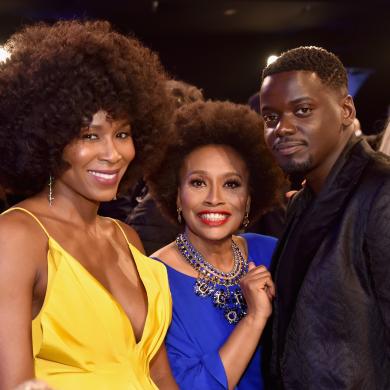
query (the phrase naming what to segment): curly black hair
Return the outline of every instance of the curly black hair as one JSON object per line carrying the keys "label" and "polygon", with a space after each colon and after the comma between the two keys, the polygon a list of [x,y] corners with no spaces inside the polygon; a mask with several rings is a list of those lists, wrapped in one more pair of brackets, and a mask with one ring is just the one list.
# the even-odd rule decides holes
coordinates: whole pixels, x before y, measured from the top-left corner
{"label": "curly black hair", "polygon": [[315,72],[324,84],[336,90],[342,89],[346,92],[348,89],[348,82],[347,73],[340,59],[334,54],[320,47],[312,46],[301,46],[303,47],[294,48],[283,53],[272,63],[263,69],[262,80],[266,77],[278,73],[292,71],[310,71]]}
{"label": "curly black hair", "polygon": [[251,224],[266,211],[281,203],[281,188],[284,183],[284,175],[275,162],[265,144],[263,137],[263,123],[259,115],[246,106],[235,104],[230,102],[210,101],[199,101],[185,105],[176,111],[173,122],[172,136],[163,161],[159,164],[160,168],[147,178],[152,194],[162,210],[172,221],[177,223],[176,201],[180,178],[179,173],[185,159],[193,150],[206,145],[226,145],[232,147],[241,157],[245,162],[249,172],[249,182],[251,201],[251,207],[249,217]]}
{"label": "curly black hair", "polygon": [[166,75],[156,55],[146,48],[135,38],[125,36],[113,31],[109,23],[104,21],[60,21],[51,26],[41,23],[27,27],[12,36],[6,45],[11,50],[11,57],[0,65],[0,184],[14,192],[30,195],[42,190],[50,175],[60,175],[67,166],[62,157],[64,147],[79,135],[81,128],[91,121],[94,114],[103,109],[115,119],[129,119],[136,151],[136,158],[130,165],[122,182],[129,183],[140,177],[141,171],[148,172],[162,148],[173,110],[172,100],[168,99],[165,89]]}
{"label": "curly black hair", "polygon": [[204,100],[203,91],[195,86],[187,83],[183,81],[171,79],[172,80],[168,80],[165,86],[167,91],[169,95],[173,97],[175,105],[175,108],[179,108],[184,104],[190,103],[199,100]]}

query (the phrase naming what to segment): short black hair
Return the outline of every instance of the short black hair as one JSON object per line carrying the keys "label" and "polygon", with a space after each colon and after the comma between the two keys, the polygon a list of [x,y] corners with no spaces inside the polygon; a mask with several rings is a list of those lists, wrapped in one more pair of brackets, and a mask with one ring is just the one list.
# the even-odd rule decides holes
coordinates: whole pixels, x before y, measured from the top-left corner
{"label": "short black hair", "polygon": [[180,171],[187,156],[196,149],[208,145],[227,145],[236,151],[246,164],[249,172],[249,190],[251,198],[251,205],[249,217],[251,223],[268,210],[281,203],[281,188],[285,180],[285,176],[277,165],[265,144],[263,136],[263,122],[260,116],[248,107],[228,102],[212,101],[199,101],[187,104],[177,110],[174,118],[171,139],[163,161],[159,164],[160,168],[154,174],[147,178],[153,196],[163,211],[172,221],[177,223],[176,199],[180,182]]}
{"label": "short black hair", "polygon": [[50,175],[59,176],[67,166],[62,157],[65,146],[78,136],[82,127],[91,122],[93,114],[103,109],[115,119],[128,119],[131,125],[136,154],[121,183],[135,180],[152,166],[169,129],[169,122],[174,108],[165,91],[166,76],[156,55],[146,48],[135,38],[127,37],[112,30],[108,21],[58,21],[53,25],[41,23],[27,27],[12,36],[6,45],[11,50],[11,57],[0,65],[0,184],[9,190],[26,195],[31,195],[43,189]]}
{"label": "short black hair", "polygon": [[272,63],[263,70],[262,76],[262,80],[271,75],[283,72],[296,71],[308,71],[315,72],[324,84],[336,90],[343,89],[348,90],[348,79],[346,70],[339,58],[334,54],[320,47],[312,46],[303,46],[289,50],[283,53]]}

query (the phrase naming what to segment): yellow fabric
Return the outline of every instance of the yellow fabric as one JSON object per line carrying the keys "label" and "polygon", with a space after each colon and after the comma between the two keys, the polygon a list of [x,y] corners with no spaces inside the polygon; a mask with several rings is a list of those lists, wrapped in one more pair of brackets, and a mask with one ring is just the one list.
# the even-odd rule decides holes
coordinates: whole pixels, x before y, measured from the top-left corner
{"label": "yellow fabric", "polygon": [[[32,322],[33,353],[36,377],[45,381],[56,390],[78,389],[87,390],[111,389],[116,390],[128,389],[140,390],[157,389],[150,376],[149,364],[163,342],[171,317],[171,301],[166,270],[162,264],[145,256],[127,241],[148,296],[148,312],[141,340],[137,344],[129,319],[120,305],[106,289],[74,258],[51,237],[37,218],[25,209],[15,208],[6,211],[18,209],[31,215],[39,224],[48,236],[48,284],[43,306],[39,314]],[[122,231],[120,225],[114,221]]]}

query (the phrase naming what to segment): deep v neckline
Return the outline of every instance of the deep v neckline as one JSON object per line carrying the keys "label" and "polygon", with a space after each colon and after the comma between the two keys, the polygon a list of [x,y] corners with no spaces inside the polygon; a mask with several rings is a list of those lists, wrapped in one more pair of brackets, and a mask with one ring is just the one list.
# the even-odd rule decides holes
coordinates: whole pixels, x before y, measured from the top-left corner
{"label": "deep v neckline", "polygon": [[97,285],[104,294],[110,298],[110,299],[118,308],[123,317],[125,317],[134,339],[135,345],[140,345],[143,343],[146,336],[146,331],[149,324],[150,312],[150,307],[151,305],[149,293],[145,283],[145,279],[143,273],[140,269],[138,262],[137,257],[133,252],[137,249],[126,239],[130,254],[134,260],[135,266],[146,294],[147,301],[147,305],[146,316],[141,336],[137,342],[137,340],[131,320],[125,311],[123,307],[110,291],[74,256],[67,250],[55,239],[49,235],[48,238],[50,248],[50,243],[53,243],[72,260],[72,263],[76,265],[89,279]]}

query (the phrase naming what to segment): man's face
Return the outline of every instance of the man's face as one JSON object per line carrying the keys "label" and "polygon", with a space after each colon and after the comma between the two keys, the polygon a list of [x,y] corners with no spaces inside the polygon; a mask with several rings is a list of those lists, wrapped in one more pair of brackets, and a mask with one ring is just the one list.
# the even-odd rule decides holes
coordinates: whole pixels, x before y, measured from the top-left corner
{"label": "man's face", "polygon": [[325,85],[315,72],[303,71],[290,71],[267,76],[264,80],[260,92],[260,108],[265,124],[265,139],[268,146],[274,155],[282,169],[289,173],[301,173],[305,174],[315,171],[327,175],[343,148],[350,135],[343,129],[352,123],[355,113],[352,98],[348,96]]}

